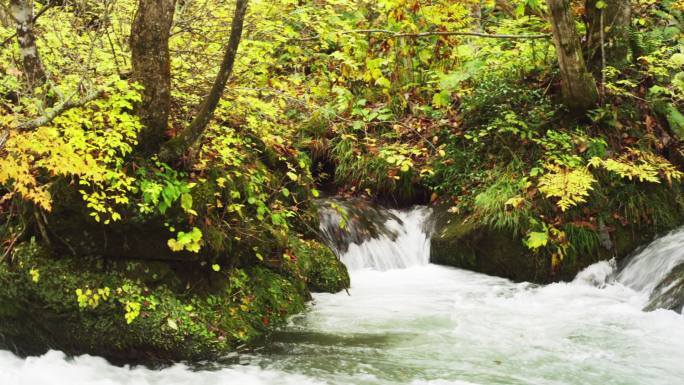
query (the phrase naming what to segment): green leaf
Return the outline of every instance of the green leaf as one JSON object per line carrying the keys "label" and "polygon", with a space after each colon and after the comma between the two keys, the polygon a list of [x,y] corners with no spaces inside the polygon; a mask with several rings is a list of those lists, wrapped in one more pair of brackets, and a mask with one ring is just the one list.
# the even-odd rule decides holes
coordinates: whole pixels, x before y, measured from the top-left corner
{"label": "green leaf", "polygon": [[187,212],[192,211],[193,201],[192,195],[188,193],[185,193],[181,195],[181,206],[185,212]]}
{"label": "green leaf", "polygon": [[380,86],[386,89],[390,89],[391,88],[391,84],[390,80],[384,77],[381,77],[377,79],[375,83]]}
{"label": "green leaf", "polygon": [[466,72],[454,72],[447,74],[443,75],[439,81],[440,88],[447,90],[456,90],[460,85],[463,81],[467,80],[472,76]]}
{"label": "green leaf", "polygon": [[679,140],[684,139],[684,116],[674,105],[670,104],[666,107],[666,117],[671,128],[676,135]]}
{"label": "green leaf", "polygon": [[172,251],[177,252],[182,251],[184,247],[182,244],[174,239],[169,239],[167,242],[167,244]]}
{"label": "green leaf", "polygon": [[422,63],[427,64],[428,64],[433,55],[432,51],[427,49],[422,49],[424,50],[419,51],[418,56],[419,59]]}
{"label": "green leaf", "polygon": [[174,330],[178,330],[178,326],[176,322],[173,319],[169,318],[168,320],[167,318],[167,323],[168,327]]}
{"label": "green leaf", "polygon": [[434,107],[439,108],[444,108],[449,106],[451,102],[451,98],[450,94],[446,91],[442,91],[438,93],[437,93],[433,96],[432,103]]}
{"label": "green leaf", "polygon": [[684,66],[684,53],[677,53],[673,55],[670,60],[675,66],[679,66],[680,67]]}
{"label": "green leaf", "polygon": [[216,264],[212,264],[211,268],[212,268],[213,271],[218,272],[222,269],[221,268],[220,265]]}
{"label": "green leaf", "polygon": [[547,245],[549,240],[547,232],[531,232],[528,236],[526,243],[527,247],[531,249],[537,249],[543,247]]}

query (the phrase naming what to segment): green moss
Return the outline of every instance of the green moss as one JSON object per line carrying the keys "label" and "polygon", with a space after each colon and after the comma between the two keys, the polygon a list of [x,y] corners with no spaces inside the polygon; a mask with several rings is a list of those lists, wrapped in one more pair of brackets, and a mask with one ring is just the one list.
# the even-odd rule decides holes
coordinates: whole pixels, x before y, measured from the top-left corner
{"label": "green moss", "polygon": [[548,280],[548,270],[544,263],[540,263],[530,250],[524,247],[521,236],[506,230],[499,229],[479,222],[474,218],[440,211],[437,216],[436,232],[432,239],[431,254],[431,261],[438,264],[442,264],[508,278],[517,281],[544,282]]}
{"label": "green moss", "polygon": [[303,240],[296,238],[291,238],[289,244],[292,260],[286,264],[286,268],[289,273],[294,276],[303,278],[309,289],[315,292],[324,292],[335,293],[348,288],[350,284],[350,280],[347,269],[328,247],[316,241],[310,240]]}
{"label": "green moss", "polygon": [[[200,293],[193,291],[191,282],[180,283],[180,278],[167,266],[144,262],[107,261],[99,258],[51,258],[34,245],[24,243],[14,252],[12,265],[0,264],[0,333],[4,338],[1,343],[24,354],[40,354],[49,348],[62,350],[69,354],[95,354],[117,361],[153,363],[184,360],[199,360],[216,358],[262,336],[272,327],[281,324],[287,316],[303,310],[307,295],[292,278],[288,278],[262,267],[215,272],[205,267],[208,279],[223,282],[212,291]],[[96,292],[107,287],[111,293],[108,298],[100,297],[96,304],[84,301],[80,307],[76,290]],[[140,304],[139,314],[128,324],[126,303]]]}
{"label": "green moss", "polygon": [[[652,241],[658,234],[668,231],[684,223],[681,186],[637,184],[624,184],[619,187],[601,190],[602,197],[593,201],[586,207],[566,213],[564,219],[565,223],[561,228],[567,240],[567,254],[559,266],[552,268],[549,255],[543,249],[535,253],[524,246],[525,232],[510,226],[497,226],[492,217],[509,215],[503,207],[499,213],[462,215],[450,213],[444,207],[436,208],[436,230],[432,240],[431,257],[432,262],[504,277],[517,281],[528,281],[542,283],[559,280],[572,280],[579,271],[596,262],[612,258],[623,259],[640,246]],[[544,217],[551,218],[558,215],[553,208],[537,207]]]}
{"label": "green moss", "polygon": [[530,203],[523,199],[522,206],[514,208],[507,205],[509,200],[513,198],[520,197],[523,193],[521,187],[524,187],[524,183],[521,183],[520,178],[521,173],[514,171],[515,167],[511,167],[503,172],[496,170],[492,172],[493,177],[493,181],[490,186],[481,193],[475,196],[474,201],[474,209],[479,218],[478,221],[487,224],[493,228],[518,234],[523,233],[528,226],[532,215],[530,211]]}

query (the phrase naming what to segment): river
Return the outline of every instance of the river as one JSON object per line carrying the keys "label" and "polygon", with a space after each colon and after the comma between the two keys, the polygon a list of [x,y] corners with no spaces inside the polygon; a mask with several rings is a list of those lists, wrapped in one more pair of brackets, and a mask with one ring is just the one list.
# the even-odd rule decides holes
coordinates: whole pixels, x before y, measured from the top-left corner
{"label": "river", "polygon": [[[615,267],[607,261],[589,267],[572,282],[540,286],[429,264],[429,240],[423,229],[424,209],[395,213],[402,221],[390,224],[400,231],[396,240],[382,237],[361,245],[351,245],[342,258],[351,270],[352,286],[348,293],[316,294],[310,310],[292,318],[289,325],[276,333],[265,347],[254,352],[227,359],[227,363],[199,369],[179,364],[162,370],[113,366],[98,357],[82,356],[68,359],[60,352],[52,351],[41,357],[18,358],[9,352],[0,352],[0,384],[7,385],[166,385],[185,384],[202,385],[221,384],[250,385],[364,384],[460,385],[471,384],[570,385],[684,385],[684,316],[665,310],[641,311],[649,300],[643,284],[634,283],[634,274],[622,273],[614,281]],[[684,231],[665,238],[646,251],[649,260],[684,254]],[[654,264],[634,266],[643,270]]]}

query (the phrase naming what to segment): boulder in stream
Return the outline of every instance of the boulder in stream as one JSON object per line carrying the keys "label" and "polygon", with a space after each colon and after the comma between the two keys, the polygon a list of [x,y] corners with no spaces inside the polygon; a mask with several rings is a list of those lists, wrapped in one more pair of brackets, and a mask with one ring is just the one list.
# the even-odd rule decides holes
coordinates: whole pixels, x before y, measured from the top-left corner
{"label": "boulder in stream", "polygon": [[655,288],[651,293],[649,302],[644,310],[651,311],[658,309],[664,309],[673,310],[682,313],[684,306],[684,264],[680,264],[671,271]]}
{"label": "boulder in stream", "polygon": [[432,220],[433,228],[430,259],[433,263],[451,266],[506,278],[519,282],[548,283],[556,281],[572,281],[580,271],[597,262],[614,259],[621,261],[639,247],[652,241],[657,232],[651,225],[621,225],[611,224],[611,231],[601,234],[609,239],[603,240],[599,239],[592,250],[583,250],[570,257],[566,257],[556,270],[552,269],[550,258],[546,255],[536,254],[524,245],[525,234],[516,233],[480,222],[476,217],[450,212],[446,207],[434,207]]}
{"label": "boulder in stream", "polygon": [[434,231],[432,237],[430,258],[433,263],[451,266],[511,279],[515,281],[544,282],[547,276],[545,263],[536,259],[527,248],[523,245],[521,237],[480,224],[471,218],[436,208],[433,218],[434,224]]}

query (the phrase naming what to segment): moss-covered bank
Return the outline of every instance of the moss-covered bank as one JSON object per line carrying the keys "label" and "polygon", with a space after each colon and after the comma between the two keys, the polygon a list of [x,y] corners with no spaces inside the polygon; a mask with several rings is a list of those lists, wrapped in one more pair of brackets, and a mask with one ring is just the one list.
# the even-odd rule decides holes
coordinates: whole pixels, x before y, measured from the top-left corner
{"label": "moss-covered bank", "polygon": [[[563,219],[566,223],[557,225],[562,231],[557,240],[563,242],[565,255],[555,266],[550,254],[552,250],[541,248],[536,250],[524,245],[530,230],[508,228],[485,221],[478,213],[459,214],[450,212],[447,206],[436,207],[433,218],[435,228],[432,239],[431,256],[432,262],[466,269],[519,281],[546,283],[562,280],[573,280],[577,273],[596,262],[613,258],[621,261],[641,246],[650,242],[657,236],[684,224],[684,207],[682,203],[683,192],[680,186],[657,185],[636,188],[629,198],[621,193],[602,201],[578,212],[577,216],[592,217],[591,223],[573,219],[574,212],[567,213]],[[503,212],[499,215],[508,216],[518,215],[514,211]],[[555,215],[551,210],[546,217]]]}
{"label": "moss-covered bank", "polygon": [[293,238],[290,241],[290,249],[286,256],[288,260],[285,265],[286,270],[291,277],[296,281],[304,282],[312,292],[323,292],[334,293],[350,287],[350,279],[346,268],[329,248],[316,241]]}
{"label": "moss-covered bank", "polygon": [[11,349],[21,354],[40,354],[49,349],[58,349],[70,354],[92,354],[105,357],[115,362],[138,362],[150,364],[184,360],[192,361],[214,359],[256,340],[274,327],[281,325],[288,316],[303,310],[310,296],[308,287],[316,290],[334,292],[347,288],[349,279],[345,268],[328,249],[313,241],[295,241],[296,247],[290,252],[292,259],[281,271],[260,266],[224,270],[219,266],[95,258],[53,257],[33,243],[26,242],[15,249],[11,264],[0,263],[0,347]]}

